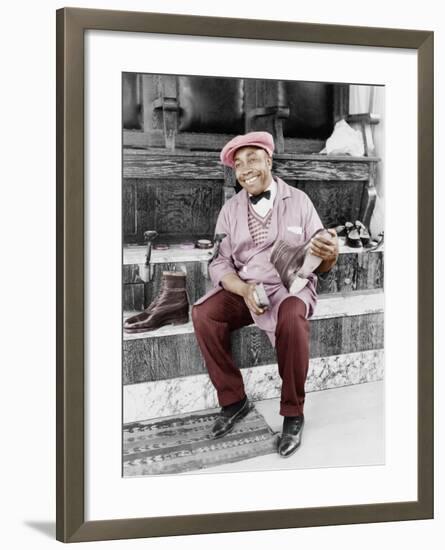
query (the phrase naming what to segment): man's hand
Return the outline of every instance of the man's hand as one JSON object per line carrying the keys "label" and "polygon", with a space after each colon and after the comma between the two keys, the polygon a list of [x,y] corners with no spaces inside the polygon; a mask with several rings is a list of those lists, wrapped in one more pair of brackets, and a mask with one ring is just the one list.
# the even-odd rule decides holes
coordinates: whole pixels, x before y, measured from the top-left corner
{"label": "man's hand", "polygon": [[255,299],[254,292],[256,287],[256,283],[245,283],[245,286],[241,294],[247,306],[251,312],[257,315],[261,315],[265,312],[265,308],[260,308],[257,304]]}
{"label": "man's hand", "polygon": [[331,238],[323,236],[319,234],[312,239],[310,249],[312,254],[322,258],[323,261],[316,271],[321,272],[329,271],[336,263],[339,252],[339,241],[335,229],[328,229],[327,231],[331,234]]}
{"label": "man's hand", "polygon": [[256,283],[247,283],[240,278],[236,273],[229,273],[223,277],[221,281],[223,288],[240,296],[243,298],[249,310],[257,315],[261,315],[265,312],[265,308],[261,308],[256,304],[254,293],[256,287]]}

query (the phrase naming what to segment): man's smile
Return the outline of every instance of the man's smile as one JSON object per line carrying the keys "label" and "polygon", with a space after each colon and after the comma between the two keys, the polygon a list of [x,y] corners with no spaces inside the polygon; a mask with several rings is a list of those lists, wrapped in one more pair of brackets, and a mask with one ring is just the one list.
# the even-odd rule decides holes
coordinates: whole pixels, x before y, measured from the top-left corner
{"label": "man's smile", "polygon": [[248,185],[252,184],[258,177],[259,176],[253,176],[253,177],[246,179],[244,179],[244,182]]}

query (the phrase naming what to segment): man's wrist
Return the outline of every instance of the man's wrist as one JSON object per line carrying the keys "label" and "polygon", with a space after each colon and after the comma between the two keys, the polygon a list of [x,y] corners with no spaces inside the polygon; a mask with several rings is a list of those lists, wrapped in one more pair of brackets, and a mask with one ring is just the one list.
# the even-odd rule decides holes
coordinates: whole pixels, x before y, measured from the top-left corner
{"label": "man's wrist", "polygon": [[338,256],[337,255],[333,257],[322,261],[316,271],[316,272],[323,273],[331,270],[334,265],[336,264]]}
{"label": "man's wrist", "polygon": [[224,289],[229,291],[242,297],[244,297],[247,291],[248,284],[243,281],[236,273],[230,273],[225,276],[221,279],[221,283]]}

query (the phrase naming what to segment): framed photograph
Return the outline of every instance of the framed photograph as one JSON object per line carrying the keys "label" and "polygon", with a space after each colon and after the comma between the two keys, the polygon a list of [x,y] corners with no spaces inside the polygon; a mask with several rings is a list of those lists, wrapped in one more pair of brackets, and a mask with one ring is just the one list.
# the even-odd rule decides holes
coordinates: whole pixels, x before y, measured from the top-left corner
{"label": "framed photograph", "polygon": [[433,32],[66,8],[57,11],[57,539],[71,542],[433,518]]}

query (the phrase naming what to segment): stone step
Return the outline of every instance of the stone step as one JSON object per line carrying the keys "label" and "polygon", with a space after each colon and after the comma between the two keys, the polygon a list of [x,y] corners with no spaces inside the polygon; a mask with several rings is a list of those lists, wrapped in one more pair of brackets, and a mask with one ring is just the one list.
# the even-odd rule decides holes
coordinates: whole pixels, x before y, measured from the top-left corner
{"label": "stone step", "polygon": [[[312,359],[383,348],[384,335],[383,324],[384,295],[382,291],[371,290],[354,293],[320,296],[315,314],[311,320],[311,332],[310,355]],[[162,327],[155,331],[145,333],[131,334],[124,333],[123,351],[124,357],[124,385],[199,375],[206,372],[190,320],[187,324]],[[253,324],[234,332],[232,340],[232,350],[235,359],[240,368],[255,368],[261,365],[276,363],[275,352],[265,334]],[[133,312],[126,312],[124,317],[128,317]]]}
{"label": "stone step", "polygon": [[[123,281],[123,309],[128,310],[143,310],[155,297],[159,291],[162,271],[179,270],[187,272],[187,289],[190,301],[193,303],[212,287],[212,283],[206,276],[206,265],[210,254],[208,250],[182,250],[178,247],[173,247],[168,251],[152,251],[152,280],[146,283],[140,278],[144,271],[145,247],[137,246],[127,246],[124,250]],[[348,248],[343,246],[336,265],[329,273],[318,275],[318,294],[341,292],[358,291],[383,288],[384,270],[384,255],[383,250],[369,252]]]}
{"label": "stone step", "polygon": [[[218,406],[215,390],[206,373],[185,377],[127,385],[123,389],[123,423],[128,423],[198,411]],[[384,378],[384,349],[377,349],[310,359],[308,374],[306,384],[307,400],[310,400],[310,392],[381,380]],[[243,369],[243,376],[246,393],[254,401],[280,397],[281,383],[276,363]]]}

